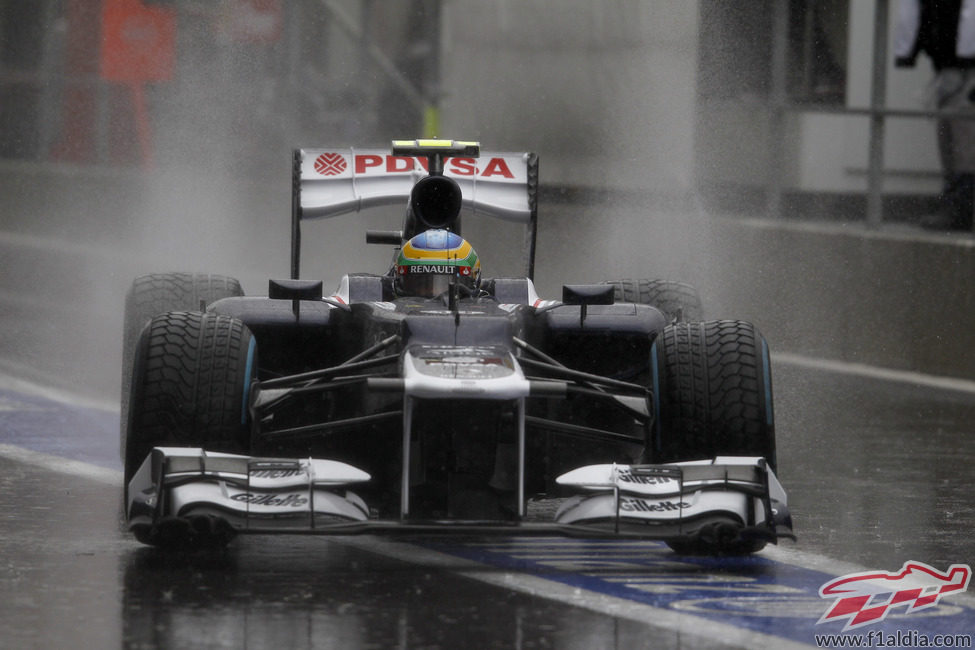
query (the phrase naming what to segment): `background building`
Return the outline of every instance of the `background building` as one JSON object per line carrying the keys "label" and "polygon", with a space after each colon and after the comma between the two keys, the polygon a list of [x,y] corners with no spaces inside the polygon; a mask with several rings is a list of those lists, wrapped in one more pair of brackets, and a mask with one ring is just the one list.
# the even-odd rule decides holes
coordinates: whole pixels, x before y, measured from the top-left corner
{"label": "background building", "polygon": [[[771,202],[781,212],[864,218],[869,177],[871,84],[876,65],[889,72],[892,56],[874,62],[876,21],[892,22],[887,0],[659,0],[591,3],[583,0],[404,0],[398,3],[361,0],[1,0],[0,9],[0,159],[124,166],[214,164],[217,156],[234,169],[260,169],[299,144],[382,144],[391,138],[421,134],[482,139],[487,146],[537,150],[542,156],[547,184],[579,189],[616,188],[674,199],[701,198],[724,209],[763,210]],[[927,197],[938,191],[938,169],[932,121],[922,117],[887,118],[881,186],[888,197]],[[888,73],[880,109],[919,109],[929,73],[925,66]],[[912,219],[926,204],[888,201],[887,220]]]}

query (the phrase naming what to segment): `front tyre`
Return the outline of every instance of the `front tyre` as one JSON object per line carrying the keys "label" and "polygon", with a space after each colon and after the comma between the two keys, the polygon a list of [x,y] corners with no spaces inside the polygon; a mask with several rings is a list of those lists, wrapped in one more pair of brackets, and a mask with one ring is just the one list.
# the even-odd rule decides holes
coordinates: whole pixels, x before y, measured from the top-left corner
{"label": "front tyre", "polygon": [[[764,338],[749,322],[722,320],[697,323],[679,323],[666,327],[657,337],[651,349],[655,421],[651,443],[653,460],[663,463],[714,458],[719,455],[764,457],[773,471],[776,466],[776,456],[771,376],[768,347]],[[765,540],[738,538],[735,525],[713,524],[694,540],[675,540],[667,543],[678,553],[736,555],[751,553],[764,548]]]}
{"label": "front tyre", "polygon": [[669,325],[658,335],[651,349],[655,419],[653,437],[654,457],[659,463],[710,458],[718,455],[763,456],[775,468],[775,442],[771,376],[768,348],[764,338],[751,323],[740,321],[723,320]]}
{"label": "front tyre", "polygon": [[143,332],[136,347],[128,416],[125,426],[124,480],[126,485],[154,446],[189,446],[231,453],[248,453],[250,445],[247,408],[250,385],[256,371],[256,340],[241,321],[229,317],[197,312],[171,312],[153,318]]}

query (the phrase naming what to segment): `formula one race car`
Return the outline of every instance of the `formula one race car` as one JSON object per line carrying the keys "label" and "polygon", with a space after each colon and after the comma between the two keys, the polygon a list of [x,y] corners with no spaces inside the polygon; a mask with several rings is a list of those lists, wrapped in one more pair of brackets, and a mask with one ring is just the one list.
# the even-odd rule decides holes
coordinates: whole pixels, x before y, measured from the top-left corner
{"label": "formula one race car", "polygon": [[[477,142],[395,141],[391,150],[297,150],[293,169],[292,278],[269,281],[267,297],[244,297],[236,280],[221,276],[171,273],[139,277],[127,297],[122,442],[128,527],[140,541],[157,546],[222,545],[239,533],[499,533],[659,539],[685,553],[742,554],[792,535],[785,494],[775,475],[775,444],[768,346],[753,325],[739,321],[701,321],[700,302],[690,285],[668,281],[629,280],[563,287],[561,300],[541,300],[533,284],[538,166],[535,154],[481,153]],[[394,246],[394,261],[386,273],[345,275],[335,293],[324,295],[321,282],[300,279],[301,221],[399,202],[408,204],[402,231],[367,232],[366,241]],[[526,224],[524,276],[482,279],[476,251],[461,235],[461,212],[468,218],[495,217]]]}

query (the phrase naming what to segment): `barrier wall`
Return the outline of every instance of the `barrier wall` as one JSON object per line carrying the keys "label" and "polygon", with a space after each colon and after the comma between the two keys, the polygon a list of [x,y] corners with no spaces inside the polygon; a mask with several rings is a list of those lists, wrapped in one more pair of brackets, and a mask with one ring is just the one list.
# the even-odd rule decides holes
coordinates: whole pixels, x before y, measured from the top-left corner
{"label": "barrier wall", "polygon": [[713,219],[713,235],[717,241],[735,242],[730,247],[713,246],[713,266],[724,270],[715,275],[717,306],[722,311],[733,311],[758,322],[776,350],[904,370],[971,379],[975,377],[975,241],[971,236],[932,236],[917,232],[870,231],[860,226],[847,228],[728,218]]}

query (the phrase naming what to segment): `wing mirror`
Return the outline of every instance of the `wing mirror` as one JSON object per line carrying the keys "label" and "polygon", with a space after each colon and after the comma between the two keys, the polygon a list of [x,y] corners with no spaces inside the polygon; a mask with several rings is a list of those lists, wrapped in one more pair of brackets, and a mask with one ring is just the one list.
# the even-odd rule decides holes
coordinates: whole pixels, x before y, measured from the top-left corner
{"label": "wing mirror", "polygon": [[562,305],[580,305],[580,328],[584,325],[587,314],[587,306],[592,305],[611,305],[615,303],[615,290],[612,284],[594,284],[590,285],[563,285]]}

